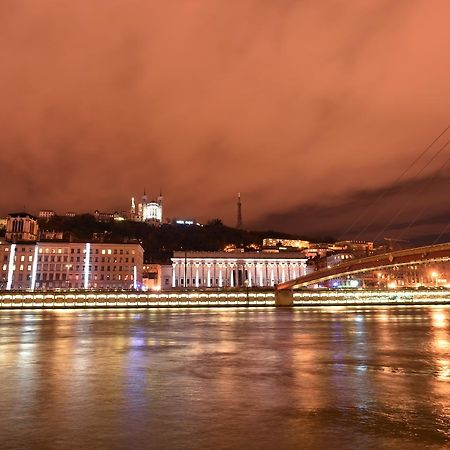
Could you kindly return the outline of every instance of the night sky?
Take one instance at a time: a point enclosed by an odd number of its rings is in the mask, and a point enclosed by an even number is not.
[[[242,192],[244,225],[250,228],[269,228],[310,235],[331,234],[337,237],[389,237],[427,239],[440,233],[450,219],[450,162],[450,145],[423,168],[436,151],[450,139],[450,130],[439,139],[413,168],[401,176],[410,163],[450,124],[450,2],[446,0],[173,0],[165,1],[143,0],[0,0],[0,215],[25,208],[35,213],[40,209],[64,211],[125,210],[132,195],[139,196],[145,186],[150,197],[163,190],[166,217],[194,217],[201,221],[219,217],[232,226],[236,224],[236,194]]]

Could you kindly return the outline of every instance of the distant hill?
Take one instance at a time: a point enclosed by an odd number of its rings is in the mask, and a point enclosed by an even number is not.
[[[226,226],[218,218],[202,226],[193,226],[165,224],[158,227],[139,222],[126,221],[118,222],[97,222],[92,214],[84,214],[71,217],[56,216],[50,220],[40,222],[41,230],[56,231],[62,231],[68,239],[83,241],[97,239],[106,242],[121,242],[132,240],[138,240],[142,245],[145,251],[145,262],[168,262],[174,250],[219,251],[229,244],[234,245],[239,248],[253,249],[253,245],[261,246],[263,239],[267,237],[278,238],[303,238],[272,230],[264,231],[252,231],[238,229]]]

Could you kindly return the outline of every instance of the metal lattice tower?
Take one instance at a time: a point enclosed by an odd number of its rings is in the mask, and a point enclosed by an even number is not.
[[[238,193],[237,210],[237,227],[238,229],[242,228],[242,210],[241,197],[240,193]]]

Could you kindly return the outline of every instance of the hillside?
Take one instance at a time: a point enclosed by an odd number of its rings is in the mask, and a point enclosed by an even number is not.
[[[158,227],[144,223],[127,221],[119,222],[97,222],[92,215],[86,214],[73,217],[57,216],[48,221],[40,221],[41,230],[64,232],[66,239],[83,241],[92,240],[101,240],[105,242],[121,242],[129,240],[138,240],[142,245],[145,251],[145,262],[167,262],[174,250],[218,251],[231,244],[239,248],[250,249],[261,246],[264,237],[287,238],[298,238],[285,233],[273,231],[251,231],[238,229],[226,226],[218,219],[214,220],[203,226],[193,226],[166,224]]]

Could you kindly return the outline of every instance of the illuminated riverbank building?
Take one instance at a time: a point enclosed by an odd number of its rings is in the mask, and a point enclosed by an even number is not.
[[[172,260],[172,288],[225,288],[248,287],[272,287],[277,284],[305,275],[307,271],[307,259],[302,257],[298,252],[270,253],[258,252],[191,252],[175,251]],[[163,289],[169,287],[163,285]]]
[[[0,242],[0,290],[32,290],[79,289],[114,290],[128,289],[142,289],[143,249],[139,243],[127,243],[115,244],[111,243],[69,242],[48,242],[38,241],[38,227],[36,218],[27,214],[11,214],[7,223],[6,239]]]

